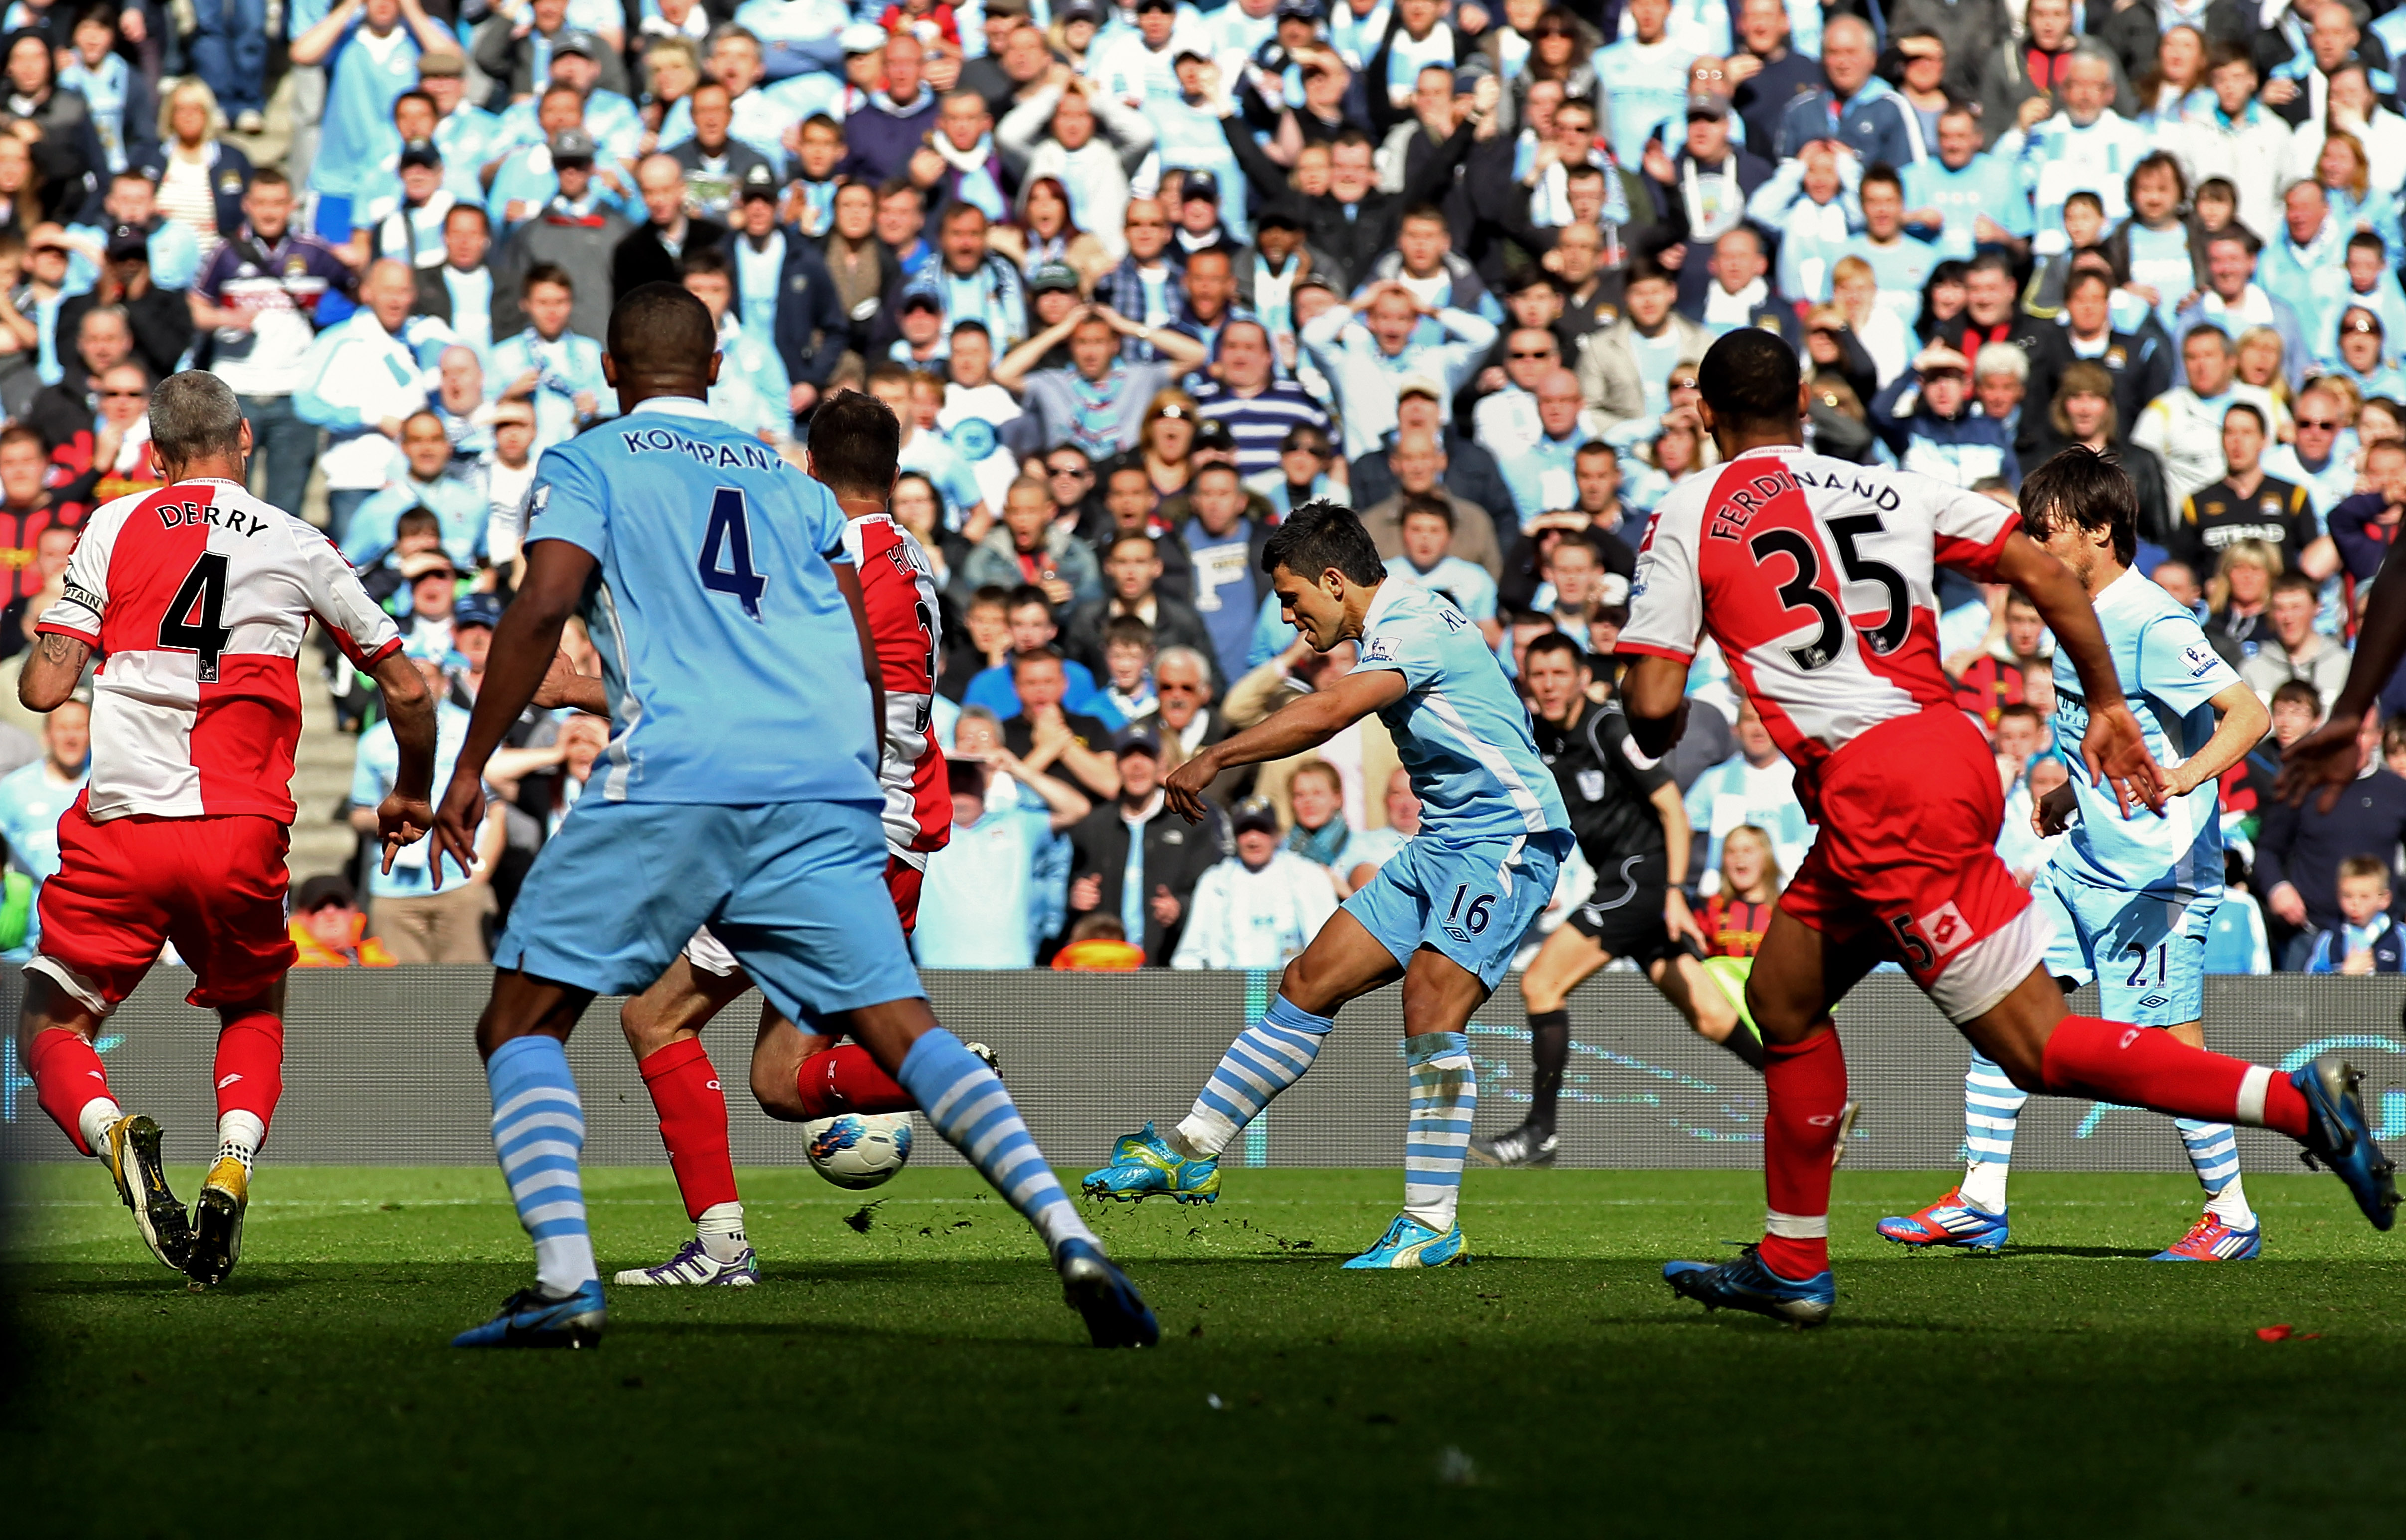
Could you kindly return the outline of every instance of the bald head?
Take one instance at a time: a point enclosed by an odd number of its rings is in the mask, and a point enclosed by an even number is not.
[[[715,375],[716,331],[707,306],[680,285],[652,281],[638,288],[618,302],[609,319],[605,360],[613,384],[644,394],[685,394],[701,397]]]

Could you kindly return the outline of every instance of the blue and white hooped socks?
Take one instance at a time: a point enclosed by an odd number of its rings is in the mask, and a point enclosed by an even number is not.
[[[1331,1019],[1308,1013],[1281,996],[1276,996],[1261,1020],[1246,1029],[1229,1047],[1186,1116],[1166,1140],[1190,1159],[1218,1157],[1239,1131],[1273,1099],[1308,1072],[1334,1024]]]
[[[1969,1165],[1958,1191],[1968,1205],[1991,1214],[2003,1214],[2006,1208],[2006,1189],[2018,1114],[2031,1094],[2016,1086],[1998,1064],[1974,1051],[1964,1079],[1965,1156]]]
[[[552,1296],[562,1296],[597,1279],[578,1166],[585,1129],[580,1101],[560,1039],[536,1033],[502,1043],[486,1061],[493,1109],[491,1124],[496,1151],[519,1218],[535,1246],[538,1283]]]
[[[1407,1133],[1405,1215],[1441,1235],[1452,1230],[1456,1220],[1462,1173],[1477,1103],[1476,1075],[1465,1033],[1432,1033],[1406,1038],[1405,1047],[1409,1067],[1410,1107]]]
[[[2233,1127],[2229,1124],[2176,1118],[2175,1123],[2197,1177],[2210,1197],[2205,1208],[2229,1228],[2240,1230],[2255,1229],[2257,1222],[2244,1192]]]
[[[923,1034],[912,1046],[894,1078],[911,1093],[939,1134],[962,1153],[1036,1229],[1053,1255],[1069,1240],[1096,1240],[1065,1194],[1003,1083],[949,1031],[938,1026]]]

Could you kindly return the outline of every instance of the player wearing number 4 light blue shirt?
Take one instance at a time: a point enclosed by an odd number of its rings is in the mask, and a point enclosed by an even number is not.
[[[2224,856],[2215,779],[2259,740],[2270,719],[2255,694],[2214,650],[2185,606],[2127,565],[2135,547],[2135,493],[2121,506],[2026,508],[2024,530],[2080,577],[2090,597],[2120,685],[2167,779],[2164,812],[2122,812],[2113,790],[2078,774],[2042,802],[2038,814],[2046,833],[2072,826],[2031,892],[2053,931],[2045,966],[2067,988],[2095,980],[2104,1018],[2165,1030],[2201,1046],[2204,963],[2214,914],[2223,897]],[[1966,1079],[1966,1175],[1958,1189],[1918,1215],[1881,1221],[1879,1233],[1899,1243],[1996,1250],[2006,1240],[2005,1186],[2018,1110],[2026,1096],[1993,1062],[1975,1053]],[[2245,1197],[2230,1125],[2182,1119],[2175,1122],[2209,1202],[2197,1224],[2157,1261],[2243,1260],[2257,1255],[2261,1234]],[[2089,727],[2080,680],[2060,653],[2055,668],[2057,741],[2079,743]]]
[[[1203,815],[1202,793],[1223,770],[1305,752],[1374,711],[1390,734],[1422,807],[1420,828],[1289,965],[1268,1011],[1234,1042],[1183,1120],[1165,1135],[1151,1125],[1118,1141],[1111,1163],[1083,1179],[1088,1195],[1133,1202],[1159,1193],[1182,1203],[1216,1201],[1218,1158],[1239,1129],[1310,1067],[1344,1003],[1400,977],[1408,1018],[1422,1028],[1405,1042],[1410,1082],[1403,1212],[1349,1268],[1421,1268],[1468,1260],[1457,1216],[1460,1178],[1477,1099],[1465,1026],[1504,972],[1519,939],[1550,896],[1559,866],[1574,843],[1568,815],[1534,741],[1528,716],[1476,626],[1439,594],[1391,578],[1354,513],[1316,501],[1293,510],[1259,558],[1288,621],[1322,652],[1354,642],[1360,660],[1352,672],[1188,760],[1164,782],[1169,807],[1193,822]]]
[[[879,508],[893,482],[899,428],[890,409],[866,396],[845,396],[820,410],[809,477],[706,405],[717,330],[702,302],[676,286],[648,283],[621,299],[610,318],[607,372],[625,415],[543,455],[531,490],[524,583],[495,636],[482,689],[436,823],[443,848],[466,857],[483,815],[482,772],[502,734],[546,684],[558,701],[608,710],[612,737],[583,798],[534,862],[497,950],[494,993],[477,1030],[491,1086],[495,1148],[537,1257],[537,1282],[455,1341],[462,1347],[579,1347],[598,1338],[605,1312],[581,1195],[582,1109],[562,1041],[596,993],[633,994],[654,983],[705,923],[786,1020],[857,1039],[1046,1240],[1071,1303],[1098,1346],[1150,1345],[1158,1324],[1062,1194],[1000,1081],[929,1014],[884,877],[886,859],[869,633],[858,580],[842,543],[848,512]],[[554,671],[560,627],[581,610],[602,663],[601,688]],[[754,1085],[792,1084],[807,1039],[781,1025],[756,1049]],[[798,1092],[768,1092],[763,1109],[790,1121],[806,1117]]]

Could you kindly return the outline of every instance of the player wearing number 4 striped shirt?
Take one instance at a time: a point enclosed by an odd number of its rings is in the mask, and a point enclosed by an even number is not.
[[[152,393],[152,451],[169,485],[103,505],[86,522],[18,691],[26,707],[47,713],[69,699],[92,655],[102,656],[92,705],[92,762],[87,788],[59,821],[59,868],[41,892],[39,952],[27,966],[20,1044],[42,1105],[81,1152],[104,1159],[151,1251],[204,1287],[224,1280],[238,1258],[251,1166],[280,1094],[285,972],[296,959],[285,915],[294,751],[302,724],[296,663],[312,619],[380,684],[401,756],[395,788],[378,809],[386,859],[427,831],[435,737],[433,700],[394,629],[322,532],[245,491],[251,434],[232,390],[210,374],[173,374]],[[190,1221],[160,1173],[158,1124],[114,1101],[92,1038],[171,941],[196,977],[189,1003],[218,1010],[219,1147]]]
[[[2351,1067],[2328,1058],[2285,1076],[2128,1024],[2072,1016],[2045,964],[2047,925],[1993,851],[2003,802],[1988,745],[1958,709],[1939,661],[1932,574],[1939,563],[2019,588],[2043,614],[2072,666],[2088,712],[2081,757],[2115,817],[2160,814],[2167,789],[2079,578],[2019,529],[2012,510],[1923,476],[1829,460],[1800,448],[1804,398],[1796,355],[1775,335],[1747,329],[1718,339],[1700,367],[1701,414],[1724,463],[1681,486],[1656,510],[1644,539],[1620,651],[1633,659],[1622,685],[1633,737],[1650,755],[1667,751],[1683,728],[1688,664],[1709,634],[1796,771],[1796,789],[1822,833],[1776,909],[1749,977],[1747,1000],[1765,1043],[1765,1238],[1728,1264],[1668,1263],[1664,1279],[1683,1296],[1809,1325],[1826,1321],[1836,1293],[1826,1253],[1832,1151],[1847,1093],[1846,1067],[1829,1010],[1879,960],[1892,957],[2017,1088],[2146,1108],[2199,1122],[2253,1123],[2286,1133],[2339,1175],[2375,1228],[2389,1229],[2398,1199],[2388,1161],[2371,1138]],[[2021,495],[2033,507],[2075,506],[2090,452],[2073,449],[2029,478]]]
[[[2063,459],[2024,494],[2022,530],[2072,571],[2092,600],[2124,697],[2134,704],[2151,751],[2167,769],[2165,811],[2124,815],[2096,784],[2078,776],[2049,795],[2032,815],[2040,835],[2060,834],[2076,811],[2077,821],[2031,888],[2054,932],[2044,966],[2068,989],[2094,978],[2103,1012],[2201,1047],[2204,956],[2209,927],[2222,895],[2223,852],[2215,779],[2263,738],[2270,717],[2252,689],[2215,653],[2187,610],[2127,565],[2135,548],[2136,497],[2128,476],[2108,462],[2085,455]],[[1878,1234],[1900,1244],[1999,1250],[2008,1239],[2005,1189],[2018,1111],[2028,1095],[1976,1049],[1965,1081],[1966,1173],[1957,1188],[1917,1214],[1881,1220]],[[2254,1258],[2260,1249],[2260,1228],[2244,1195],[2234,1133],[2229,1123],[2183,1120],[2176,1126],[2209,1201],[2190,1231],[2154,1260],[2208,1262]],[[2075,742],[2088,728],[2081,683],[2060,652],[2055,663],[2058,738]]]
[[[1202,794],[1224,770],[1305,753],[1374,711],[1389,731],[1423,808],[1420,831],[1329,919],[1284,972],[1269,1010],[1234,1042],[1183,1119],[1165,1136],[1150,1125],[1117,1141],[1112,1163],[1083,1179],[1088,1195],[1137,1201],[1159,1193],[1183,1203],[1216,1200],[1218,1158],[1240,1128],[1311,1067],[1343,1004],[1401,979],[1410,1094],[1403,1210],[1378,1240],[1347,1268],[1425,1268],[1469,1260],[1457,1216],[1460,1180],[1478,1096],[1465,1028],[1507,967],[1520,939],[1549,899],[1574,841],[1570,817],[1533,739],[1528,716],[1475,626],[1442,595],[1392,579],[1356,514],[1322,501],[1296,507],[1271,537],[1259,560],[1289,621],[1320,652],[1356,641],[1360,660],[1350,673],[1183,763],[1164,781],[1169,808],[1195,823],[1205,814]]]
[[[725,1096],[699,1033],[753,983],[731,953],[704,927],[656,984],[623,1007],[620,1022],[658,1115],[661,1136],[696,1235],[665,1264],[616,1272],[613,1282],[627,1286],[750,1286],[759,1277],[732,1170]],[[884,691],[885,730],[879,770],[886,854],[885,883],[906,937],[913,932],[926,860],[951,839],[951,804],[942,755],[930,726],[941,640],[937,589],[930,564],[915,538],[891,519],[885,496],[830,489],[846,518],[841,544],[858,574],[863,608],[876,650]],[[828,1117],[840,1113],[916,1110],[919,1105],[860,1045],[797,1027],[764,1000],[753,1065],[754,1083],[778,1086],[764,1103],[774,1116]],[[580,683],[574,703],[606,714],[597,680]],[[965,1046],[993,1067],[991,1052],[973,1042]],[[813,441],[823,449],[835,443],[822,427]]]
[[[598,1340],[606,1315],[581,1195],[582,1109],[563,1043],[596,995],[649,988],[706,924],[785,1019],[856,1038],[1046,1242],[1065,1293],[1100,1348],[1153,1344],[1158,1322],[1066,1198],[1001,1081],[930,1013],[888,893],[878,766],[889,729],[880,661],[839,499],[884,501],[897,474],[900,424],[875,398],[847,393],[824,403],[814,425],[814,480],[713,414],[706,401],[720,362],[710,312],[683,288],[654,282],[622,296],[611,314],[603,368],[624,415],[544,454],[530,492],[524,582],[492,641],[483,686],[435,822],[444,850],[470,861],[484,806],[482,770],[504,731],[557,671],[559,638],[570,613],[583,614],[601,657],[613,734],[587,795],[536,858],[496,952],[495,985],[476,1031],[491,1090],[495,1151],[535,1256],[536,1281],[454,1341],[463,1348],[577,1348]],[[785,1026],[755,1053],[754,1091],[771,1115],[796,1119],[800,1032]]]

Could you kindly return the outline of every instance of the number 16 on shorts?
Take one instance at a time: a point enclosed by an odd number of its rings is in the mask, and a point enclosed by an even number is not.
[[[1460,884],[1456,887],[1443,925],[1447,932],[1458,941],[1466,942],[1486,931],[1492,920],[1493,908],[1498,897],[1493,893],[1482,893],[1472,897],[1469,884]]]

